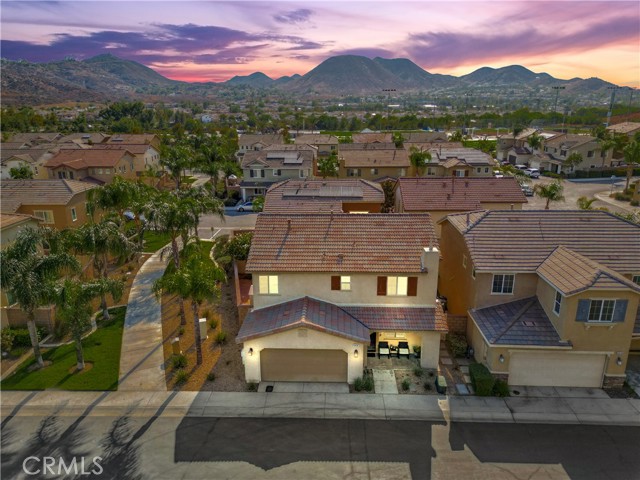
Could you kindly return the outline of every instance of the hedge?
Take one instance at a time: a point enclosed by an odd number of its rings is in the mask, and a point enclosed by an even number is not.
[[[469,366],[469,372],[473,387],[477,396],[492,396],[495,383],[495,379],[484,364],[475,363]]]

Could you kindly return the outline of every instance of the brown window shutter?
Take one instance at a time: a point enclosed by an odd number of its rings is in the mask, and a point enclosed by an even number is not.
[[[377,277],[377,295],[380,296],[385,296],[387,293],[387,277],[385,276],[381,276]]]
[[[340,290],[341,283],[340,280],[340,276],[331,276],[331,290]]]
[[[417,286],[418,278],[416,277],[408,277],[408,284],[407,295],[410,296],[417,296]]]

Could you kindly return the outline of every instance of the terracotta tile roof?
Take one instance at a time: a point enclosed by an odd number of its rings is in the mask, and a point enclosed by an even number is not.
[[[294,139],[295,144],[311,144],[309,145],[320,144],[327,145],[329,144],[334,145],[338,145],[339,141],[337,137],[333,135],[323,134],[306,134],[298,136]]]
[[[59,152],[52,158],[45,163],[43,167],[51,168],[55,168],[63,165],[76,170],[87,168],[100,167],[114,167],[120,162],[123,157],[132,156],[128,150],[117,149],[113,150],[97,149],[91,149],[74,149],[70,150],[64,149]]]
[[[0,151],[0,159],[4,162],[14,157],[19,156],[27,156],[32,160],[25,160],[31,163],[35,163],[48,154],[52,155],[55,150],[47,149],[34,148],[24,149],[8,149],[3,147]]]
[[[267,192],[265,199],[264,212],[273,213],[328,213],[332,211],[336,213],[342,212],[342,201],[357,202],[373,202],[382,204],[384,200],[384,194],[380,185],[375,183],[360,179],[352,180],[287,180],[273,185]]]
[[[447,141],[445,142],[425,142],[406,144],[405,148],[410,151],[412,146],[418,149],[431,151],[431,150],[443,148],[442,149],[464,148],[463,143],[461,142],[453,142]]]
[[[406,150],[402,149],[394,149],[377,149],[355,150],[340,150],[339,157],[344,163],[344,168],[380,168],[389,167],[406,168],[410,166],[409,156]]]
[[[246,316],[236,338],[238,344],[254,338],[277,333],[299,327],[304,327],[362,342],[369,342],[369,331],[367,327],[343,309],[333,304],[308,297],[304,297],[295,300],[251,311]]]
[[[470,212],[467,224],[467,214],[451,214],[440,222],[448,221],[462,233],[476,269],[487,271],[523,271],[534,272],[557,247],[562,245],[619,273],[640,273],[640,226],[624,220],[610,213],[596,210],[543,210],[497,211]]]
[[[623,134],[627,134],[635,132],[636,130],[640,130],[640,123],[636,122],[624,122],[618,124],[607,127],[607,129],[616,133]]]
[[[62,134],[53,132],[55,133],[17,133],[11,136],[10,141],[13,142],[19,142],[23,143],[27,142],[32,143],[48,143],[55,142],[62,138]]]
[[[393,142],[393,137],[391,133],[352,133],[352,139],[353,143],[386,143]]]
[[[30,215],[20,214],[16,214],[0,213],[0,229],[2,229],[31,220],[39,221],[39,219]]]
[[[247,168],[251,165],[256,164],[260,164],[266,168],[285,169],[311,169],[313,166],[313,161],[315,153],[313,150],[290,150],[280,149],[274,150],[266,149],[258,151],[247,151],[242,158],[241,168]]]
[[[471,166],[481,166],[494,165],[496,163],[491,156],[477,149],[463,147],[461,148],[447,148],[444,146],[435,146],[429,149],[432,156],[432,161],[436,161],[442,164],[449,159],[456,159],[465,163]]]
[[[484,178],[426,177],[419,178],[399,178],[397,185],[396,194],[400,197],[405,212],[411,212],[441,210],[461,211],[482,209],[482,203],[528,203],[522,191],[520,186],[514,177],[495,178],[491,177]]]
[[[105,141],[110,144],[116,143],[121,144],[148,144],[160,141],[156,134],[115,134]]]
[[[571,148],[591,142],[595,142],[596,138],[589,135],[571,134],[560,134],[545,140],[544,145],[549,147],[564,148]]]
[[[2,187],[0,190],[0,208],[3,213],[15,213],[23,204],[30,205],[66,205],[72,200],[74,196],[85,191],[95,188],[95,185],[79,181],[58,179],[9,180],[2,180]]]
[[[446,321],[440,307],[384,307],[338,306],[331,303],[309,297],[304,297],[298,299],[267,307],[252,310],[245,319],[236,338],[236,343],[242,343],[248,340],[289,330],[295,328],[304,327],[354,340],[369,343],[370,330],[419,331],[447,331]]]
[[[99,144],[108,140],[111,136],[106,134],[97,132],[93,132],[91,133],[73,133],[65,136],[59,139],[57,143],[71,143],[82,142],[86,143],[90,142],[93,144]]]
[[[532,297],[485,308],[469,310],[469,314],[489,343],[496,345],[541,346],[570,347],[569,342],[563,342],[536,297]]]
[[[280,134],[243,134],[239,136],[239,146],[249,146],[253,145],[257,143],[262,143],[266,145],[279,144],[284,144],[284,137]]]
[[[135,155],[142,155],[146,153],[149,149],[154,147],[148,144],[99,144],[92,147],[93,150],[118,150],[122,151],[125,150]]]
[[[339,152],[348,151],[358,151],[381,150],[393,150],[397,149],[397,148],[394,142],[382,142],[378,143],[355,143],[339,144]]]
[[[423,131],[419,132],[411,132],[401,133],[405,143],[412,143],[410,144],[419,143],[447,142],[448,142],[448,135],[444,132],[432,132]]]
[[[587,289],[622,289],[629,288],[640,292],[640,286],[612,270],[598,263],[563,246],[558,246],[537,269],[537,273],[545,279],[565,295],[572,295]]]
[[[343,214],[280,214],[262,213],[258,216],[246,268],[248,272],[355,272],[392,273],[421,273],[421,254],[424,248],[431,246],[438,247],[430,214],[369,214],[365,215]]]

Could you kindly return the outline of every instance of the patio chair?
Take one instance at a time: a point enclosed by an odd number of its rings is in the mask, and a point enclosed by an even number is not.
[[[379,359],[381,355],[386,355],[388,359],[389,357],[390,359],[390,350],[388,342],[379,342],[378,345],[378,357]]]
[[[399,359],[401,355],[406,355],[407,358],[409,358],[410,352],[408,342],[399,342],[398,345],[398,357]]]

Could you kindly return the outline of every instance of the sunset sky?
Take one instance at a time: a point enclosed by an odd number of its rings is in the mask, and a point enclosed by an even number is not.
[[[560,78],[596,76],[621,85],[640,86],[640,2],[599,1],[505,2],[468,1],[413,2],[329,1],[300,2],[122,1],[1,1],[1,57],[41,62],[63,59],[68,56],[81,59],[109,52],[117,56],[142,63],[173,79],[191,81],[223,81],[235,76],[261,71],[274,78],[295,73],[304,74],[328,57],[341,54],[409,58],[430,72],[463,75],[483,66],[499,67],[516,64]]]

